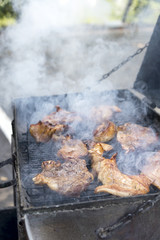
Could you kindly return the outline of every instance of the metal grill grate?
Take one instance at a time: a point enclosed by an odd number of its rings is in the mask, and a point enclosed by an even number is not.
[[[21,186],[20,193],[25,207],[32,207],[50,206],[63,204],[84,202],[93,200],[115,198],[113,195],[100,193],[95,195],[94,190],[99,183],[96,179],[90,184],[86,191],[83,192],[80,197],[72,198],[74,197],[66,197],[58,194],[51,190],[46,186],[38,186],[33,183],[32,178],[37,174],[41,172],[41,163],[46,160],[57,160],[57,147],[53,142],[43,143],[36,143],[28,131],[29,127],[33,120],[33,115],[39,120],[49,112],[49,109],[57,104],[66,109],[68,108],[68,98],[67,94],[62,96],[44,97],[37,97],[16,100],[14,104],[15,131],[17,157],[19,165]],[[116,95],[116,105],[123,109],[127,107],[134,106],[134,111],[132,111],[130,115],[125,115],[126,111],[118,114],[113,120],[118,125],[123,124],[126,122],[133,122],[133,115],[134,117],[134,122],[141,124],[144,126],[151,126],[156,129],[157,132],[160,133],[160,116],[148,108],[146,109],[141,101],[135,97],[127,90],[118,90],[120,91],[109,92],[99,93],[100,103],[107,103],[109,98],[112,94]],[[117,143],[114,139],[112,143],[117,152],[120,147]],[[151,187],[151,193],[157,192],[156,188]],[[82,98],[82,95],[72,94],[76,98]],[[90,170],[90,163],[88,159],[86,159],[88,168]],[[108,157],[115,153],[114,149]],[[49,108],[45,108],[48,103]]]

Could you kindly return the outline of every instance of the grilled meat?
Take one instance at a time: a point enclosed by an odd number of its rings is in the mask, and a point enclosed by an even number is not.
[[[117,112],[117,113],[122,111],[121,110],[121,109],[116,106],[112,106],[102,105],[101,106],[93,107],[91,110],[91,118],[95,120],[97,123],[101,123],[109,120],[112,118],[113,114]]]
[[[42,122],[40,121],[36,124],[32,124],[31,123],[30,128],[29,130],[31,135],[35,138],[37,142],[45,142],[49,141],[52,137],[53,134],[56,135],[59,133],[64,131],[67,127],[66,125],[61,124],[55,125],[51,125],[51,124],[47,122]]]
[[[61,135],[63,134],[57,135],[59,134],[53,134],[51,139],[56,142],[58,142],[58,141],[63,143],[65,141],[69,141],[67,140],[71,139],[71,135],[65,134],[67,135]]]
[[[152,129],[135,124],[131,123],[126,123],[123,125],[118,127],[117,138],[117,139],[120,143],[122,147],[126,152],[133,151],[137,148],[141,148],[144,149],[151,144],[156,143],[158,139],[155,133]]]
[[[157,152],[153,154],[149,157],[148,156],[147,161],[145,165],[142,169],[142,173],[150,180],[153,185],[155,185],[159,190],[160,188],[160,151]]]
[[[63,195],[70,196],[76,196],[80,195],[80,193],[86,189],[88,185],[92,182],[93,178],[93,176],[87,169],[85,160],[79,159],[78,161],[74,159],[70,159],[70,161],[66,161],[65,163],[56,162],[51,160],[50,161],[46,161],[42,163],[42,168],[43,168],[42,172],[33,178],[34,183],[37,184],[44,185],[42,184],[47,184],[49,188]]]
[[[58,152],[57,154],[58,156],[64,158],[62,159],[78,158],[83,157],[81,156],[85,156],[89,153],[88,152],[86,145],[80,140],[74,139],[69,139],[71,140],[63,141],[64,142],[61,148]]]
[[[97,129],[95,130],[93,134],[94,134],[94,141],[99,142],[107,142],[111,140],[113,137],[114,139],[114,137],[116,133],[116,127],[114,123],[110,121],[106,121],[106,123],[103,123],[97,127]]]
[[[96,143],[93,148],[88,151],[90,154],[92,161],[92,168],[94,175],[97,175],[99,172],[101,168],[101,162],[106,158],[102,158],[104,157],[102,156],[104,151],[108,152],[109,151],[113,149],[113,147],[111,145],[102,143]]]
[[[43,118],[42,122],[47,122],[53,125],[60,124],[68,124],[74,122],[80,122],[82,119],[74,112],[70,112],[63,109],[58,106],[56,106],[56,112],[54,112],[48,115],[44,118]]]
[[[94,143],[94,144],[93,146],[93,142],[91,146],[93,147],[89,150],[90,155],[93,157],[94,157],[94,155],[102,156],[104,151],[108,152],[112,150],[114,148],[110,145],[105,143]]]
[[[102,186],[98,186],[95,190],[95,193],[104,192],[108,192],[108,193],[123,197],[134,195],[144,194],[148,192],[149,192],[149,186],[151,182],[150,181],[144,174],[136,175],[128,175],[121,173],[117,166],[116,161],[116,155],[118,154],[114,154],[111,159],[107,159],[102,156],[103,152],[102,145],[96,145],[93,149],[89,151],[91,153],[92,161],[92,167],[94,171],[97,174],[98,178],[103,184]]]
[[[60,137],[60,133],[62,134],[65,130],[69,128],[68,124],[72,123],[73,122],[77,123],[81,121],[81,119],[76,113],[67,111],[63,109],[62,109],[58,106],[56,106],[56,112],[54,112],[44,118],[36,124],[31,124],[30,127],[30,134],[35,138],[37,142],[45,142],[49,141],[52,137],[53,135],[53,139],[54,141],[63,139],[63,137]]]

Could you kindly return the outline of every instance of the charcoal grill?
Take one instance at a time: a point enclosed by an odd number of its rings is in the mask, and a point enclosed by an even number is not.
[[[159,233],[158,224],[160,213],[160,200],[159,190],[151,185],[149,194],[144,195],[122,198],[107,194],[94,194],[94,190],[97,185],[96,179],[80,197],[64,197],[52,191],[45,186],[35,186],[31,178],[41,171],[41,163],[42,161],[56,158],[56,150],[51,142],[37,144],[28,131],[29,127],[33,120],[33,115],[38,117],[37,121],[43,116],[48,113],[47,105],[51,106],[60,105],[62,108],[69,109],[70,105],[68,104],[71,99],[84,101],[86,96],[92,99],[92,104],[95,105],[97,100],[101,103],[107,103],[112,96],[116,96],[114,103],[122,109],[133,107],[133,111],[130,115],[126,115],[123,111],[118,116],[114,118],[114,122],[119,125],[128,122],[133,122],[146,126],[151,126],[160,136],[160,116],[153,108],[160,105],[160,97],[157,90],[153,96],[153,93],[159,83],[158,69],[160,63],[154,64],[156,53],[156,59],[160,59],[159,57],[160,53],[159,48],[155,49],[160,43],[160,33],[159,28],[160,20],[159,18],[154,31],[145,57],[136,80],[134,88],[147,96],[142,100],[138,97],[128,90],[121,90],[107,91],[99,93],[89,91],[84,94],[80,93],[41,97],[32,97],[25,99],[18,99],[14,101],[13,110],[14,114],[12,144],[12,160],[14,160],[14,166],[16,183],[15,192],[15,198],[17,210],[19,239],[52,239],[56,240],[67,239],[84,239],[91,240],[112,238],[110,239],[129,239],[131,235],[133,239],[159,239]],[[155,73],[152,85],[149,65]],[[160,149],[159,145],[151,147],[150,151],[155,151]],[[42,108],[47,110],[42,112]],[[89,168],[90,164],[87,162]]]

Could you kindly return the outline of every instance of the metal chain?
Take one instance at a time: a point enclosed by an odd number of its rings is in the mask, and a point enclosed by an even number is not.
[[[102,239],[106,239],[106,240],[110,238],[113,234],[121,228],[123,227],[132,221],[135,217],[148,211],[156,204],[160,201],[160,194],[158,194],[153,200],[149,200],[138,207],[135,211],[135,212],[130,213],[122,217],[121,219],[111,226],[107,227],[102,227],[96,230],[96,232],[99,238]]]
[[[135,53],[124,60],[122,62],[116,66],[110,71],[102,76],[102,78],[97,81],[100,82],[109,77],[110,75],[118,70],[124,65],[136,56],[138,55],[145,49],[149,46],[149,42],[145,44],[144,47],[138,49]]]

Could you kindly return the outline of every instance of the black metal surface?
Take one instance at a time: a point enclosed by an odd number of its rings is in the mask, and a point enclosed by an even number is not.
[[[20,99],[15,102],[14,107],[14,114],[15,122],[14,129],[16,137],[17,161],[17,176],[20,200],[19,198],[21,208],[23,209],[38,208],[50,207],[64,205],[69,205],[92,202],[101,201],[106,200],[104,201],[118,202],[121,198],[108,194],[103,194],[103,193],[95,195],[94,190],[98,183],[96,180],[92,183],[86,191],[82,193],[80,197],[74,198],[67,198],[56,193],[50,190],[48,187],[35,185],[32,180],[35,175],[41,171],[41,163],[45,160],[56,159],[57,150],[52,142],[37,144],[33,138],[30,135],[28,131],[30,124],[37,121],[50,112],[53,111],[53,106],[59,104],[62,108],[69,109],[70,105],[69,104],[71,99],[80,101],[84,104],[83,100],[85,97],[81,94],[71,94],[69,95],[65,95],[46,97],[36,97],[25,99]],[[126,122],[134,122],[146,126],[151,126],[158,133],[160,133],[160,117],[153,110],[146,106],[137,98],[127,90],[118,90],[120,91],[115,91],[99,93],[87,93],[87,100],[91,99],[93,105],[97,103],[97,99],[99,99],[98,104],[103,103],[114,100],[114,104],[123,109],[122,113],[114,117],[114,122],[118,125],[124,124]],[[151,187],[151,190],[149,194],[143,196],[139,196],[138,199],[146,199],[150,196],[157,196],[158,189]],[[111,142],[115,148],[120,148],[114,140]],[[147,150],[149,151],[154,150],[160,146],[154,146],[155,147]],[[125,113],[132,108],[130,115]],[[90,169],[90,163],[87,161],[88,168]],[[132,198],[136,200],[136,196],[135,197],[127,198],[128,200]],[[114,153],[115,152],[111,152],[110,155]],[[122,170],[124,170],[122,165]]]
[[[89,209],[85,208],[73,211],[50,211],[33,213],[25,215],[25,224],[29,239],[50,240],[85,240],[83,239],[92,240],[97,240],[99,239],[96,233],[97,228],[106,226],[114,223],[124,215],[131,211],[135,211],[139,205],[143,204],[143,200],[141,199],[133,201],[127,200],[125,199],[123,202],[115,203],[106,204],[102,207]],[[148,211],[143,214],[137,216],[128,224],[111,236],[110,240],[130,240],[128,239],[137,240],[159,240],[159,236],[160,232],[159,228],[160,214],[160,201],[155,206]]]
[[[1,181],[0,184],[0,188],[4,188],[16,185],[16,180],[14,179],[7,181]]]
[[[17,223],[17,214],[16,209],[14,206],[13,208],[1,209],[0,210],[0,239],[3,240],[18,240],[18,236]]]
[[[13,187],[16,183],[16,179],[11,179],[13,180],[5,181],[0,181],[0,188],[5,188],[13,185]],[[1,168],[6,165],[11,164],[13,164],[15,159],[11,158],[8,159],[1,162],[0,163],[0,168]]]
[[[1,168],[6,165],[11,164],[13,163],[13,159],[11,158],[8,159],[1,162],[0,163],[0,168]]]
[[[158,194],[153,200],[149,200],[141,205],[133,212],[128,213],[122,217],[114,224],[110,226],[104,227],[102,229],[102,227],[96,230],[97,234],[97,236],[101,239],[106,239],[106,240],[111,238],[112,236],[113,235],[122,228],[130,223],[133,219],[142,214],[143,214],[151,209],[156,204],[160,202],[160,194]]]
[[[160,47],[159,49],[160,43],[160,17],[159,17],[157,22],[150,40],[150,43],[148,47],[144,58],[140,69],[135,82],[134,84],[134,88],[145,95],[148,98],[154,103],[155,103],[157,107],[160,107],[160,93],[159,95],[160,87]]]

